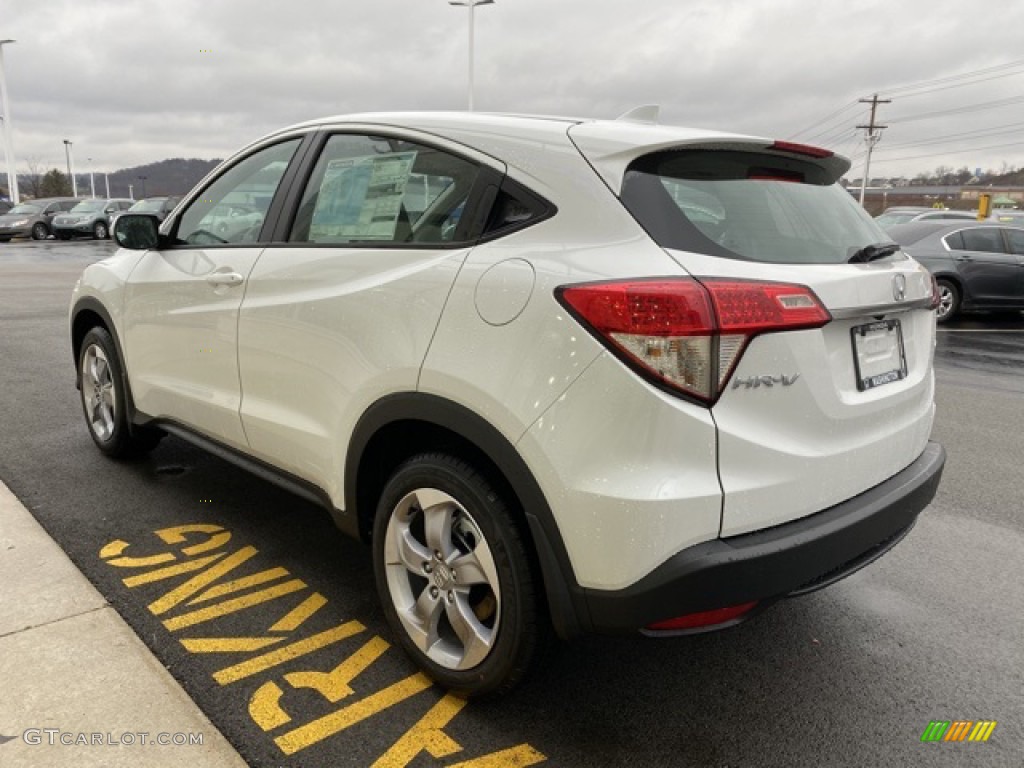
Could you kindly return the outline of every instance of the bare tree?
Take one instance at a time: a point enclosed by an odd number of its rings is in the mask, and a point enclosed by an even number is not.
[[[38,198],[42,196],[42,184],[43,174],[41,170],[41,160],[36,156],[30,156],[25,158],[25,162],[28,172],[20,175],[18,179],[19,191],[23,194],[34,198]]]

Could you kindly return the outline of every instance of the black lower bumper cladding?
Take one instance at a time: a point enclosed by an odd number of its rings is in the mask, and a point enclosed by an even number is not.
[[[907,468],[881,484],[845,502],[802,519],[752,533],[705,542],[678,553],[637,583],[621,591],[584,590],[594,630],[603,631],[633,630],[683,615],[751,602],[807,593],[828,586],[880,557],[907,534],[936,493],[946,459],[943,446],[930,442],[920,457]]]

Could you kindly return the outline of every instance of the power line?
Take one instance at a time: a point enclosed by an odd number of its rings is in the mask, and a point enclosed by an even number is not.
[[[986,129],[982,129],[952,134],[919,141],[904,142],[893,144],[889,144],[878,152],[887,152],[897,149],[934,144],[940,144],[952,139],[972,138],[977,139],[1009,133],[1019,133],[1019,127],[1024,126],[1024,122],[1019,122]]]
[[[955,83],[936,87],[912,93],[899,95],[901,99],[915,98],[914,97],[961,87],[973,85],[1001,78],[1024,74],[1024,70],[994,75],[987,77],[960,83]]]
[[[946,83],[995,72],[1020,66],[1024,66],[1024,60],[1019,60],[1010,62],[957,75],[942,77],[887,89],[883,89],[887,95],[897,95],[904,92],[917,90],[921,88]]]
[[[791,135],[789,138],[794,139],[820,125],[831,120],[836,117],[852,108],[856,107],[859,102],[855,99],[834,112],[799,131]]]
[[[1024,95],[1019,95],[1014,97],[944,110],[903,117],[893,118],[889,120],[890,124],[904,123],[927,119],[933,117],[979,111],[1006,106],[1024,101]]]
[[[937,156],[959,155],[978,152],[986,150],[1003,148],[1024,145],[1024,141],[976,147],[959,151],[947,151],[918,155],[893,158],[888,158],[878,161],[881,164],[887,164],[891,163]]]

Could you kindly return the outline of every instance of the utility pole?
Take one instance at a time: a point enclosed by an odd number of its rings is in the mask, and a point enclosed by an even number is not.
[[[866,130],[865,138],[867,145],[867,152],[859,199],[860,204],[863,208],[869,174],[871,157],[874,147],[881,138],[881,130],[888,126],[876,125],[876,112],[878,104],[888,104],[892,101],[879,99],[877,92],[869,99],[859,99],[860,103],[870,103],[871,107],[869,124],[856,126],[857,128]]]

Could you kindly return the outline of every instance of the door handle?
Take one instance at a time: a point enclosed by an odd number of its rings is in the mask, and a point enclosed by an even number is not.
[[[205,277],[209,284],[217,286],[219,285],[234,286],[240,285],[244,280],[243,276],[236,272],[215,272]]]

